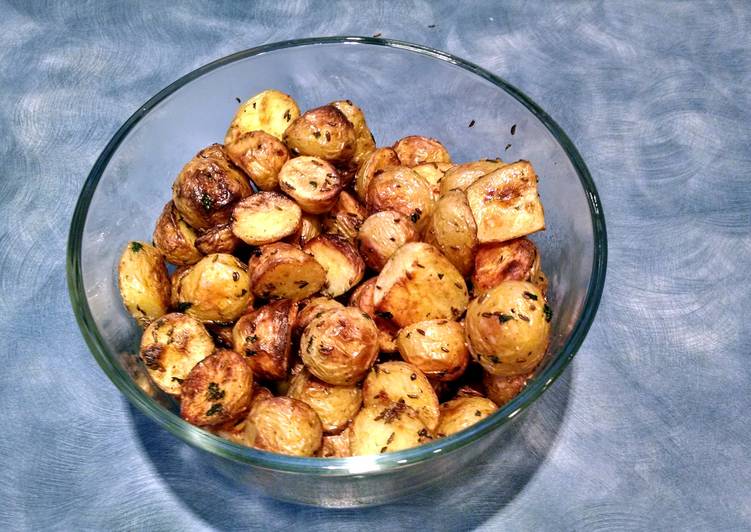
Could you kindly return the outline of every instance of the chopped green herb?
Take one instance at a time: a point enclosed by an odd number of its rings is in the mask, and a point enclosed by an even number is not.
[[[551,308],[546,304],[545,304],[543,308],[543,310],[545,317],[546,322],[550,322],[552,318],[553,313]]]
[[[143,247],[142,243],[136,242],[135,241],[130,243],[130,247],[132,252],[136,253],[140,251]]]
[[[213,416],[223,411],[223,407],[221,403],[214,403],[209,409],[206,413],[207,418],[208,417]]]
[[[207,396],[208,401],[217,401],[225,397],[225,391],[221,389],[217,383],[211,382],[208,387]]]
[[[200,200],[204,210],[208,211],[212,209],[213,205],[213,201],[211,197],[207,194],[203,193]]]
[[[526,290],[523,294],[525,298],[533,300],[538,300],[538,296],[534,294],[527,291]]]

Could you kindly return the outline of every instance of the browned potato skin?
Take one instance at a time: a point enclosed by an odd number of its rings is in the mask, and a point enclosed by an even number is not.
[[[174,205],[189,225],[197,229],[207,229],[214,226],[228,223],[234,203],[251,194],[252,190],[246,178],[226,156],[221,145],[213,145],[198,153],[192,160],[185,165],[177,177],[172,188]]]
[[[453,167],[445,172],[440,184],[440,195],[444,195],[450,191],[456,189],[464,191],[473,183],[481,177],[498,169],[505,165],[500,159],[495,160],[482,160],[461,164]]]
[[[323,268],[314,258],[297,247],[286,243],[278,242],[260,247],[250,260],[249,267],[251,274],[250,282],[254,295],[264,298],[302,300],[321,290],[326,279],[326,274]]]
[[[303,362],[311,373],[327,383],[337,385],[351,385],[360,381],[372,366],[378,354],[378,330],[373,320],[359,309],[348,307],[343,309],[333,310],[313,319],[303,332],[300,342],[300,352]]]
[[[361,109],[350,100],[340,100],[331,103],[330,105],[338,109],[352,124],[354,128],[356,137],[355,148],[355,152],[352,158],[352,162],[355,168],[359,167],[363,162],[376,148],[375,140],[366,122],[365,116]]]
[[[233,322],[243,314],[253,300],[250,290],[250,281],[246,265],[230,254],[213,254],[205,257],[180,276],[177,288],[177,306],[187,314],[205,322]]]
[[[368,267],[376,271],[380,271],[389,259],[402,245],[419,240],[419,236],[416,227],[409,217],[395,211],[381,211],[371,215],[363,222],[357,235],[357,242],[360,253]]]
[[[317,317],[330,310],[341,309],[345,306],[334,299],[324,296],[319,296],[308,299],[301,302],[298,311],[296,320],[294,325],[293,334],[298,337],[312,320]]]
[[[180,308],[179,295],[179,286],[181,278],[185,276],[190,270],[190,266],[182,266],[175,269],[175,270],[170,277],[170,309],[176,310]]]
[[[359,203],[355,197],[346,191],[342,191],[339,196],[336,204],[328,214],[324,217],[323,226],[325,232],[331,234],[336,234],[346,239],[351,242],[354,242],[360,228],[367,217],[367,209]]]
[[[405,361],[419,368],[428,378],[443,381],[452,381],[458,379],[464,372],[469,361],[469,353],[465,345],[464,332],[464,327],[457,322],[445,320],[429,320],[409,325],[401,330],[397,338],[397,345],[400,353]]]
[[[319,235],[304,245],[303,251],[312,255],[326,272],[326,280],[321,291],[323,295],[331,297],[338,297],[346,292],[362,280],[365,269],[365,264],[356,249],[349,241],[338,235]]]
[[[261,192],[243,199],[236,204],[232,212],[231,230],[238,238],[251,245],[261,245],[268,244],[278,241],[295,233],[300,226],[302,215],[301,209],[293,200],[282,194],[274,192]]]
[[[196,233],[182,218],[171,200],[165,206],[157,221],[153,234],[154,245],[160,250],[168,262],[180,266],[193,264],[202,258],[203,254],[195,247]]]
[[[538,251],[534,243],[526,238],[519,238],[505,242],[486,244],[479,247],[474,259],[474,271],[472,275],[472,279],[475,295],[480,295],[507,280],[526,281],[533,282],[538,277],[540,260]]]
[[[122,300],[126,309],[142,327],[151,321],[167,313],[170,305],[170,299],[171,293],[170,280],[162,255],[158,249],[144,242],[132,241],[127,244],[121,257],[118,268],[118,283]]]
[[[276,90],[265,90],[246,101],[239,107],[225,136],[225,143],[230,143],[237,137],[246,132],[261,130],[281,140],[289,124],[300,116],[300,110],[293,98],[286,94]]]
[[[433,196],[431,186],[421,177],[409,168],[403,166],[387,169],[372,178],[369,183],[366,195],[366,204],[370,213],[389,210],[398,212],[409,217],[412,222],[417,224],[422,217],[430,215],[433,205]]]
[[[380,403],[362,408],[353,421],[350,428],[350,452],[352,456],[359,456],[380,454],[402,450],[418,446],[430,441],[432,437],[429,431],[415,411],[404,403]]]
[[[300,156],[292,159],[285,164],[279,174],[279,185],[281,190],[296,200],[303,211],[312,214],[320,214],[330,211],[336,203],[339,195],[343,188],[343,182],[336,168],[321,158],[309,156]]]
[[[242,243],[232,232],[230,223],[212,227],[203,231],[197,238],[195,242],[196,248],[202,253],[206,255],[217,253],[233,254]]]
[[[244,171],[257,187],[264,191],[274,190],[278,185],[278,174],[282,167],[289,159],[289,151],[284,143],[272,135],[261,131],[251,131],[243,133],[225,142],[225,149],[229,158],[240,168]]]
[[[337,386],[326,383],[313,376],[306,368],[293,377],[287,395],[308,404],[319,415],[324,433],[337,433],[344,429],[359,410],[362,404],[362,391],[355,385]]]
[[[238,419],[219,425],[214,428],[214,433],[235,443],[247,446],[252,448],[256,435],[256,429],[254,425],[247,420],[256,405],[263,401],[274,397],[273,393],[266,387],[254,385],[250,408],[247,415]]]
[[[332,434],[324,435],[322,441],[322,446],[319,453],[320,457],[327,458],[343,458],[351,456],[350,445],[351,432],[349,427],[338,434]]]
[[[374,321],[378,329],[379,343],[379,351],[387,353],[392,353],[397,352],[395,337],[399,331],[399,326],[391,320],[383,317],[376,310],[373,301],[373,295],[377,278],[374,277],[360,284],[352,293],[349,300],[349,306],[357,307],[368,314]]]
[[[247,420],[256,428],[254,447],[265,450],[287,455],[304,456],[312,456],[320,449],[322,442],[322,429],[320,421],[314,410],[305,403],[289,397],[275,397],[259,402],[253,409]]]
[[[441,197],[436,203],[433,211],[425,226],[423,233],[423,240],[439,249],[464,277],[469,276],[473,269],[475,251],[477,246],[477,227],[463,191],[454,190]]]
[[[297,304],[288,299],[281,299],[270,303],[248,314],[242,316],[235,325],[232,332],[233,346],[234,350],[243,355],[257,377],[264,380],[280,380],[286,378],[290,360],[292,326],[296,318]]]
[[[529,380],[532,376],[532,372],[524,374],[511,376],[495,375],[485,372],[483,376],[483,383],[487,396],[496,404],[500,407],[511,401],[515,397],[523,390]]]
[[[214,342],[200,321],[184,314],[171,313],[154,320],[145,330],[141,338],[140,355],[150,376],[159,388],[172,395],[179,395],[181,391],[181,384],[195,365],[214,351]]]
[[[215,342],[217,347],[232,349],[233,345],[232,332],[234,324],[227,324],[208,322],[203,324]]]
[[[450,163],[424,163],[411,168],[415,171],[415,172],[426,180],[431,187],[433,193],[434,199],[438,199],[440,195],[441,182],[446,172],[450,169],[454,167],[454,165]]]
[[[393,147],[402,165],[412,167],[426,163],[450,163],[452,162],[449,154],[445,147],[436,139],[414,135],[405,137],[396,142]]]
[[[497,409],[496,404],[489,399],[481,397],[460,397],[447,402],[441,405],[441,415],[440,422],[436,429],[436,435],[440,437],[445,437],[465,429],[494,413]]]
[[[303,212],[300,225],[295,233],[289,237],[285,239],[285,242],[296,245],[300,247],[304,246],[307,242],[319,235],[322,231],[322,224],[320,219],[318,216]]]
[[[529,373],[535,368],[544,355],[549,341],[550,325],[546,318],[544,310],[545,303],[544,296],[534,284],[521,281],[505,281],[471,302],[468,306],[465,325],[467,343],[473,357],[486,371],[495,375],[509,376]]]
[[[253,388],[253,372],[240,355],[231,350],[219,349],[192,368],[182,385],[180,409],[181,417],[192,424],[200,426],[215,426],[240,418],[246,413],[251,403]]]
[[[360,200],[365,202],[368,187],[372,178],[387,169],[400,166],[400,161],[394,150],[389,147],[384,148],[378,148],[367,157],[359,167],[355,176],[355,190]]]
[[[293,153],[317,157],[333,163],[343,163],[351,160],[356,152],[356,144],[357,140],[354,126],[340,110],[333,106],[329,105],[309,110],[292,122],[285,132],[283,138],[284,142]]]

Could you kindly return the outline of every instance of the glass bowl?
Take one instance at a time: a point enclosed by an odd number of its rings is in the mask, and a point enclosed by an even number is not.
[[[594,318],[603,287],[606,265],[606,230],[598,194],[580,154],[559,126],[522,92],[491,73],[447,53],[399,41],[358,37],[333,37],[280,42],[233,54],[193,71],[155,95],[119,129],[96,162],[80,194],[70,230],[67,265],[70,296],[83,336],[104,372],[140,411],[187,443],[214,455],[213,461],[223,472],[276,498],[329,507],[366,506],[394,500],[457,471],[490,448],[496,453],[505,428],[555,381],[579,348]],[[553,313],[551,345],[545,360],[523,392],[493,415],[459,433],[413,449],[375,456],[334,459],[290,457],[239,446],[191,425],[179,418],[175,404],[151,386],[137,357],[139,329],[122,307],[117,288],[116,269],[120,253],[128,239],[150,239],[156,218],[171,195],[170,185],[183,165],[202,147],[222,140],[239,101],[270,87],[292,94],[303,110],[345,97],[362,106],[379,145],[387,145],[411,133],[440,138],[456,162],[498,157],[510,161],[527,158],[540,176],[540,193],[545,207],[547,230],[532,237],[541,249],[544,271],[549,275]]]

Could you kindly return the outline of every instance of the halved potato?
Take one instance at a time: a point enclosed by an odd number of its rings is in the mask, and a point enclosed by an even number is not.
[[[537,177],[530,163],[526,161],[520,161],[501,168],[479,179],[467,188],[466,192],[469,205],[477,225],[477,235],[479,243],[500,242],[527,235],[545,228],[544,213],[537,189]]]
[[[140,346],[140,355],[151,378],[159,388],[172,395],[180,395],[181,385],[193,367],[213,352],[215,346],[211,337],[200,321],[184,314],[172,313],[163,316],[151,322],[142,335]]]
[[[342,191],[339,196],[337,202],[330,212],[324,217],[323,226],[326,233],[332,234],[336,234],[352,242],[354,241],[362,224],[367,217],[367,209],[362,205],[348,192]]]
[[[395,337],[399,330],[398,325],[391,320],[383,317],[376,311],[373,301],[373,296],[377,279],[374,277],[362,283],[352,291],[349,301],[350,306],[357,307],[368,314],[374,321],[378,329],[379,347],[380,351],[386,353],[393,353],[397,351]]]
[[[388,260],[400,247],[409,242],[417,241],[419,237],[414,223],[407,216],[395,211],[382,211],[373,214],[364,220],[357,235],[358,248],[366,264],[375,271],[380,271]]]
[[[170,201],[165,206],[157,221],[153,235],[154,246],[160,250],[168,262],[180,266],[193,264],[202,258],[203,254],[195,246],[196,234],[192,227],[187,224],[174,206],[174,202]]]
[[[317,157],[335,163],[343,163],[351,160],[356,153],[356,133],[353,125],[340,110],[333,106],[329,105],[309,110],[292,122],[285,132],[283,140],[293,153]]]
[[[278,186],[278,174],[282,167],[289,159],[289,152],[285,144],[274,136],[263,131],[248,131],[225,141],[225,149],[229,158],[249,176],[259,189],[266,191],[273,191]]]
[[[397,338],[397,346],[404,360],[417,367],[429,378],[444,381],[452,381],[458,379],[464,372],[469,361],[469,353],[465,344],[464,327],[457,322],[443,319],[418,322],[401,329]]]
[[[305,403],[289,397],[275,397],[261,401],[255,406],[248,417],[248,421],[256,428],[256,435],[253,447],[286,455],[305,456],[312,456],[321,448],[322,438],[322,429],[320,421],[314,410]]]
[[[256,405],[263,401],[274,397],[273,393],[266,387],[254,385],[250,407],[247,415],[215,427],[213,427],[213,432],[218,435],[235,443],[247,446],[252,447],[254,443],[256,435],[256,429],[254,425],[247,420]]]
[[[288,197],[276,192],[261,192],[245,198],[236,204],[232,212],[232,231],[238,238],[251,245],[260,245],[272,243],[280,240],[295,233],[301,222],[302,211],[298,205]]]
[[[437,437],[445,437],[465,429],[494,413],[497,409],[496,404],[489,399],[481,397],[460,397],[442,404],[440,409],[441,415],[440,422],[436,430]]]
[[[301,301],[300,304],[293,330],[294,336],[299,336],[311,321],[321,315],[325,312],[331,310],[344,308],[344,304],[325,296],[320,296]]]
[[[389,168],[400,166],[400,161],[394,150],[389,147],[384,148],[379,148],[372,152],[362,163],[359,167],[355,177],[355,190],[360,200],[365,201],[368,187],[371,179],[385,170]]]
[[[297,304],[288,299],[281,299],[270,303],[248,314],[243,315],[237,322],[232,330],[233,347],[235,351],[245,356],[246,360],[258,378],[266,380],[280,380],[286,378],[290,360],[292,326],[296,318]]]
[[[319,214],[327,212],[333,208],[343,187],[341,178],[334,166],[322,159],[310,156],[300,156],[292,159],[285,164],[279,174],[279,183],[281,190],[293,198],[305,212],[312,214]]]
[[[519,394],[524,388],[529,380],[532,376],[532,372],[513,376],[495,375],[484,371],[483,384],[488,397],[496,404],[500,407],[506,404]]]
[[[486,159],[457,165],[446,171],[440,184],[440,195],[444,195],[450,191],[457,189],[465,192],[469,186],[480,178],[502,167],[506,164],[499,159],[494,160]]]
[[[217,253],[222,253],[233,254],[242,243],[232,232],[230,223],[214,226],[205,230],[196,238],[195,243],[197,249],[202,253],[206,255]]]
[[[275,299],[282,298],[297,300],[304,299],[319,291],[323,286],[326,279],[326,274],[323,268],[314,258],[297,247],[286,243],[277,242],[260,247],[250,260],[251,282],[253,293],[258,297]]]
[[[338,434],[332,434],[324,435],[322,439],[322,446],[319,453],[320,457],[327,458],[327,457],[338,458],[351,457],[350,446],[351,431],[348,427]]]
[[[477,227],[464,193],[458,190],[454,190],[441,197],[436,203],[423,231],[423,237],[424,241],[437,247],[464,277],[468,276],[472,271],[474,255],[477,245]]]
[[[361,109],[350,100],[340,100],[331,103],[330,105],[338,109],[349,121],[353,125],[355,133],[355,150],[352,159],[355,168],[359,167],[362,163],[376,148],[374,137],[367,124],[364,114]]]
[[[417,224],[422,217],[430,215],[433,205],[433,195],[431,186],[419,175],[409,168],[403,166],[387,169],[371,178],[366,195],[366,203],[370,213],[389,210],[398,212],[410,218],[412,222]]]
[[[292,378],[287,395],[308,404],[319,415],[324,433],[337,433],[344,429],[359,410],[362,404],[362,391],[355,385],[349,385],[341,386],[329,384],[313,376],[306,368]]]
[[[480,295],[507,280],[528,281],[533,282],[538,277],[540,260],[538,251],[533,242],[526,238],[518,238],[507,242],[484,244],[478,248],[474,260],[474,271],[472,275],[472,280],[475,296]]]
[[[180,403],[180,415],[187,421],[198,426],[213,426],[225,423],[241,417],[247,412],[251,402],[253,389],[253,372],[245,362],[242,356],[230,350],[219,349],[193,367],[182,385]]]
[[[118,282],[121,298],[126,309],[142,327],[151,321],[167,313],[170,305],[170,279],[161,252],[156,248],[144,242],[138,241],[131,241],[126,246],[119,261],[118,272]]]
[[[452,162],[449,154],[445,147],[436,139],[415,135],[411,135],[403,138],[396,142],[393,147],[402,165],[412,167],[426,163],[450,163]]]
[[[432,439],[429,429],[425,426],[415,411],[404,403],[392,403],[390,404],[376,404],[362,408],[354,419],[350,428],[350,451],[352,456],[360,456],[380,454],[416,447]]]
[[[276,90],[266,90],[257,94],[245,102],[238,108],[225,137],[225,143],[230,143],[244,133],[254,131],[263,131],[280,139],[289,125],[300,116],[300,110],[293,98],[286,94]]]
[[[364,274],[365,266],[363,261],[356,249],[350,242],[338,235],[319,235],[305,244],[303,251],[312,255],[318,263],[322,266],[326,273],[326,280],[321,291],[325,295],[331,297],[338,297],[360,282]]]
[[[308,241],[322,233],[322,224],[320,218],[316,215],[302,212],[301,222],[296,232],[284,240],[287,242],[296,245],[300,247],[304,246]]]
[[[401,327],[420,321],[431,319],[457,319],[464,313],[469,299],[465,281],[456,268],[434,247],[427,243],[415,242],[405,244],[391,257],[379,274],[374,293],[374,306],[386,317],[392,319]]]

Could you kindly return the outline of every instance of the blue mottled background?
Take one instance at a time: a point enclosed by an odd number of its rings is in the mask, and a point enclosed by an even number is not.
[[[287,529],[294,527],[351,530],[360,525],[373,529],[751,529],[751,276],[751,5],[747,2],[476,2],[310,2],[294,0],[245,3],[0,2],[0,346],[0,529]],[[572,366],[518,425],[503,461],[490,457],[474,466],[451,490],[432,490],[390,507],[353,511],[331,511],[287,505],[238,490],[210,470],[191,450],[132,409],[99,369],[81,339],[69,305],[64,272],[65,240],[76,196],[97,155],[122,122],[159,89],[198,66],[229,53],[267,42],[306,36],[373,33],[441,48],[477,63],[517,85],[552,114],[578,146],[600,190],[608,224],[611,252],[606,290],[596,322]]]

